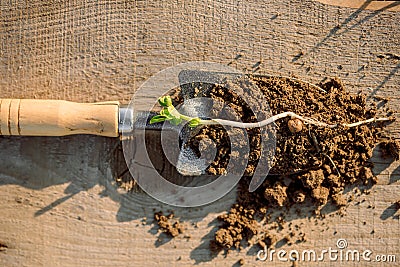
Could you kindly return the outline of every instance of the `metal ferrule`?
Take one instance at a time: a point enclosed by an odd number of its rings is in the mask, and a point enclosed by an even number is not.
[[[120,107],[119,110],[118,129],[119,133],[125,133],[132,132],[133,130],[133,109],[132,109],[128,107]]]

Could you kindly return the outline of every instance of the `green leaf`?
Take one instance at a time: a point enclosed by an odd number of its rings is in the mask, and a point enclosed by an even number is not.
[[[188,125],[189,125],[190,128],[194,128],[200,125],[201,121],[200,118],[193,118],[195,119],[190,120]]]
[[[163,96],[159,98],[158,101],[161,106],[166,107],[172,106],[172,100],[170,96]]]
[[[162,115],[157,115],[153,117],[152,117],[150,121],[150,124],[161,122],[165,121],[166,119],[166,117]]]
[[[166,117],[171,116],[171,115],[168,109],[167,108],[163,108],[160,112],[160,116],[161,115]]]

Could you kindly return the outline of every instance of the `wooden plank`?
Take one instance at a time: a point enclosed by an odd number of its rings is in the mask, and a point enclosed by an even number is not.
[[[326,77],[339,76],[353,92],[362,91],[370,96],[390,97],[393,109],[398,110],[400,103],[398,94],[400,61],[396,55],[400,55],[400,31],[398,24],[400,13],[387,10],[376,11],[333,6],[314,1],[232,1],[159,1],[100,1],[79,0],[56,3],[50,1],[22,2],[1,2],[0,25],[1,40],[0,87],[0,98],[22,98],[59,99],[80,102],[93,102],[118,100],[128,104],[134,92],[148,78],[167,67],[190,61],[204,60],[227,64],[241,71],[262,74],[293,75],[311,82],[319,82]],[[209,206],[193,209],[173,208],[177,217],[183,221],[191,238],[180,237],[171,240],[157,233],[157,228],[152,223],[153,209],[166,211],[171,208],[154,200],[142,192],[126,193],[114,185],[110,162],[111,152],[119,140],[90,136],[71,136],[56,138],[34,137],[30,138],[0,137],[0,243],[8,247],[0,250],[0,266],[73,266],[90,265],[97,266],[190,265],[219,266],[232,265],[243,257],[249,266],[266,265],[270,263],[256,261],[256,250],[233,252],[226,258],[221,254],[214,258],[209,254],[208,243],[216,229],[216,214],[227,210],[234,201],[235,191]],[[293,218],[292,223],[299,224],[309,240],[284,249],[323,249],[336,246],[337,238],[346,238],[351,249],[371,249],[375,254],[396,254],[400,258],[400,231],[398,215],[392,205],[399,197],[399,164],[382,160],[378,150],[374,155],[379,182],[369,195],[358,197],[347,210],[347,215],[328,217],[321,221],[303,216]],[[387,130],[392,137],[399,138],[399,129],[397,121]],[[325,261],[325,266],[339,266],[345,263]],[[289,266],[287,262],[274,261],[275,266]],[[363,263],[351,263],[346,266],[363,266]],[[306,266],[316,266],[321,263],[307,263]],[[388,264],[374,263],[374,267]]]

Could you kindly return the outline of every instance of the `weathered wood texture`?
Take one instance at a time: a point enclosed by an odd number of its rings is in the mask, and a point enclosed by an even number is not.
[[[313,82],[321,81],[326,76],[339,76],[353,92],[361,90],[369,96],[383,96],[391,98],[392,107],[397,110],[400,104],[398,92],[400,81],[400,29],[398,25],[400,13],[391,11],[386,7],[375,10],[367,10],[372,1],[367,1],[358,8],[337,7],[310,0],[300,1],[149,1],[88,1],[2,1],[0,19],[0,98],[19,98],[58,99],[83,102],[120,100],[126,104],[136,89],[152,75],[167,67],[188,61],[203,60],[227,64],[242,71],[268,74],[291,75]],[[225,258],[221,255],[214,258],[209,254],[208,243],[214,231],[216,214],[228,209],[235,197],[235,191],[210,206],[193,209],[174,208],[176,215],[186,222],[188,238],[181,237],[171,240],[157,234],[157,228],[152,223],[153,209],[166,211],[169,207],[154,200],[143,193],[125,193],[114,185],[110,163],[113,149],[119,140],[90,136],[72,136],[59,138],[31,137],[0,137],[0,243],[8,247],[0,246],[0,266],[156,266],[165,265],[186,266],[197,263],[206,266],[220,266],[233,265],[242,256],[249,266],[268,264],[256,260],[255,251],[234,253]],[[337,238],[346,238],[350,249],[371,249],[375,254],[395,254],[400,262],[400,224],[393,202],[399,199],[399,164],[384,161],[377,150],[374,157],[379,182],[370,195],[361,197],[364,202],[351,204],[345,217],[333,216],[320,221],[303,216],[292,216],[292,222],[299,224],[308,237],[308,242],[290,248],[320,250],[335,247]],[[366,263],[349,263],[325,261],[323,266],[364,266]],[[391,125],[388,130],[393,137],[399,138],[399,122]],[[291,264],[274,261],[275,266],[287,266]],[[318,266],[322,263],[307,263],[299,266]],[[400,2],[386,3],[390,7],[398,7]]]

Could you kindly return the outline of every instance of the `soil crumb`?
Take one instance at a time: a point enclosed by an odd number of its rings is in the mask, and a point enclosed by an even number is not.
[[[287,187],[278,182],[271,188],[266,188],[264,192],[264,197],[269,203],[273,205],[277,205],[282,207],[285,203],[287,199],[287,195],[286,190],[287,192]]]
[[[167,234],[172,237],[175,237],[184,232],[184,228],[183,226],[178,220],[174,219],[174,215],[175,214],[171,213],[168,215],[163,215],[162,211],[154,213],[154,219],[156,220],[159,227],[160,227],[161,231]]]

